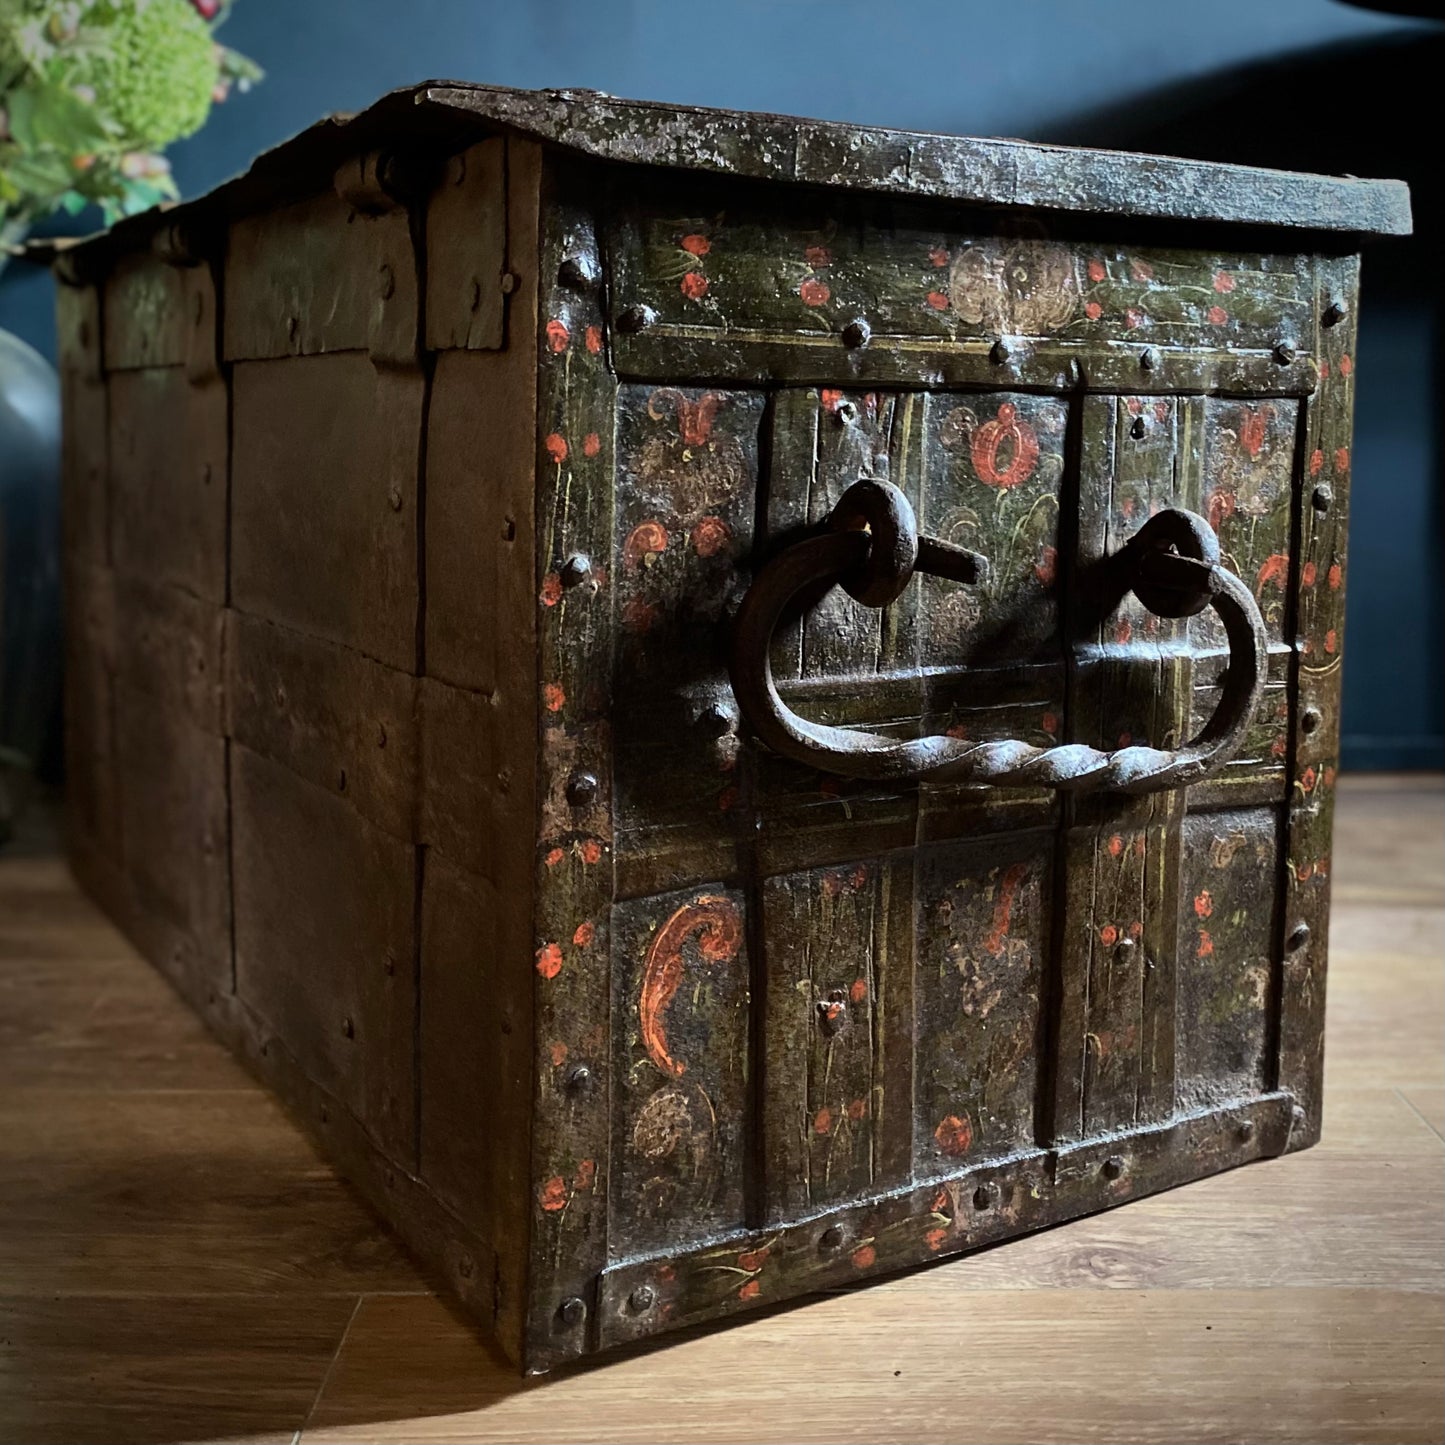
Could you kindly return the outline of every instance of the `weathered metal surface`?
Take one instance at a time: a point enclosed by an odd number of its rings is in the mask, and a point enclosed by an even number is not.
[[[75,868],[148,954],[279,1089],[526,1370],[540,1371],[590,1350],[969,1249],[1311,1141],[1317,1136],[1357,265],[1311,232],[1404,224],[1396,188],[605,102],[451,87],[396,95],[356,120],[319,127],[212,198],[68,253],[64,264],[70,825]],[[855,757],[986,759],[993,775],[842,777]],[[1111,779],[1155,761],[1158,792],[1059,791],[1081,771]],[[1170,771],[1190,741],[1238,751],[1208,776]],[[728,651],[740,605],[750,681],[729,685]],[[757,696],[810,745],[804,758],[771,733]],[[750,640],[749,610],[793,568]],[[1021,759],[1032,787],[994,786]],[[1177,225],[1208,214],[1252,229]]]

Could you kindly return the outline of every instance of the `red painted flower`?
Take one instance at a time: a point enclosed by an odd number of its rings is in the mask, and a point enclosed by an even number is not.
[[[1335,563],[1330,566],[1327,575],[1327,584],[1331,590],[1338,590],[1342,582],[1342,569],[1340,563]]]
[[[1119,936],[1117,927],[1113,924],[1105,924],[1100,931],[1100,940],[1107,948],[1117,943]]]
[[[1114,630],[1115,641],[1121,645],[1128,645],[1132,639],[1132,624],[1129,618],[1122,617],[1117,620]]]
[[[574,1179],[574,1188],[579,1191],[591,1189],[595,1180],[596,1170],[596,1162],[589,1157],[578,1162],[576,1175]]]
[[[544,978],[549,980],[555,978],[561,971],[563,964],[563,957],[559,945],[552,941],[536,951],[535,960],[536,971]]]
[[[759,1249],[740,1253],[737,1260],[738,1267],[750,1273],[755,1273],[761,1270],[771,1250],[766,1246]]]
[[[636,571],[648,557],[662,553],[667,547],[670,539],[666,528],[660,521],[649,519],[639,524],[630,532],[623,545],[623,564],[626,571]]]
[[[1340,447],[1334,453],[1334,468],[1336,472],[1343,472],[1349,469],[1350,455],[1348,447]]]
[[[1257,574],[1256,595],[1261,596],[1265,586],[1272,584],[1282,590],[1289,577],[1289,559],[1286,554],[1276,553],[1269,556],[1261,566]]]
[[[1200,928],[1196,954],[1200,958],[1211,956],[1214,952],[1214,945],[1211,934],[1207,930]]]
[[[805,248],[805,259],[810,266],[817,268],[829,266],[832,261],[831,254],[827,247],[820,245],[813,245]]]
[[[1328,379],[1330,375],[1330,368],[1328,360],[1321,359],[1318,364],[1319,376],[1322,381]]]
[[[543,702],[546,709],[551,712],[559,712],[565,704],[566,700],[565,692],[559,684],[553,683],[544,684],[542,691]]]
[[[1042,730],[1049,735],[1054,735],[1058,732],[1059,722],[1057,715],[1052,712],[1046,712],[1040,720]]]
[[[949,264],[949,253],[944,247],[934,247],[928,254],[929,260],[934,267],[941,268]]]
[[[691,534],[691,542],[696,555],[705,558],[715,556],[727,547],[731,539],[730,529],[721,518],[714,516],[705,516],[694,525]]]
[[[560,601],[563,594],[563,590],[559,575],[555,573],[549,573],[544,579],[539,595],[540,599],[544,605],[550,607],[554,606]]]
[[[1300,784],[1302,791],[1308,794],[1313,791],[1317,778],[1316,770],[1311,765],[1305,769],[1300,778]]]
[[[1125,321],[1128,329],[1137,329],[1143,324],[1146,318],[1146,313],[1138,308],[1130,307],[1125,310]]]
[[[1129,937],[1137,941],[1142,937],[1143,929],[1142,921],[1136,920],[1129,925],[1128,933]]]
[[[1108,851],[1112,857],[1117,858],[1121,856],[1124,850],[1124,841],[1120,835],[1115,834],[1110,839],[1108,845]]]
[[[849,999],[855,1005],[863,1002],[868,994],[868,986],[865,978],[859,978],[854,980],[849,989]]]
[[[1352,373],[1353,365],[1350,356],[1346,354],[1340,357],[1338,364],[1340,375],[1347,378]]]
[[[632,598],[622,607],[621,618],[624,626],[633,632],[644,634],[652,630],[661,616],[657,605],[640,598]]]
[[[693,300],[700,300],[707,292],[709,283],[706,277],[699,273],[690,271],[683,276],[680,283],[680,289],[685,296]]]
[[[1324,455],[1323,451],[1319,449],[1315,449],[1311,455],[1309,463],[1309,472],[1312,477],[1318,476],[1324,465]]]
[[[813,307],[818,307],[827,303],[831,294],[827,284],[815,277],[808,277],[802,281],[799,287],[799,296],[806,305]]]
[[[549,1212],[555,1212],[565,1208],[568,1202],[568,1192],[565,1179],[560,1176],[552,1176],[541,1186],[538,1197],[542,1210]]]
[[[554,463],[560,466],[566,459],[568,455],[568,446],[566,441],[559,433],[551,433],[544,438],[544,446],[548,454]]]
[[[603,855],[603,848],[600,840],[588,838],[580,846],[580,856],[585,864],[594,865],[600,861]]]
[[[566,350],[570,339],[570,334],[566,325],[559,319],[554,318],[548,321],[545,328],[545,332],[550,349],[554,353],[560,353]]]
[[[1153,406],[1153,410],[1156,422],[1163,424],[1167,422],[1169,417],[1169,403],[1164,400],[1157,400]]]
[[[1317,575],[1317,567],[1315,561],[1308,561],[1303,565],[1301,576],[1302,586],[1308,588],[1314,585]]]
[[[1193,903],[1194,911],[1199,918],[1206,918],[1211,916],[1213,912],[1213,904],[1212,895],[1209,890],[1204,890],[1195,896]]]
[[[947,1229],[942,1227],[936,1227],[925,1232],[924,1240],[927,1247],[931,1252],[938,1252],[946,1241],[947,1237]]]
[[[1265,441],[1268,422],[1273,416],[1273,407],[1247,409],[1241,413],[1238,426],[1238,438],[1240,446],[1252,460],[1257,459]]]
[[[566,1060],[570,1053],[569,1046],[563,1041],[554,1041],[549,1047],[550,1058],[554,1067],[560,1067]]]
[[[1134,280],[1141,282],[1152,280],[1154,276],[1153,266],[1139,258],[1131,257],[1129,263],[1131,275]]]
[[[970,453],[976,475],[987,484],[1004,490],[1018,486],[1032,474],[1038,461],[1039,447],[1037,433],[1027,422],[1018,417],[1016,405],[1008,402],[1001,404],[995,418],[974,429],[970,445]]]
[[[583,921],[575,930],[573,936],[573,944],[579,947],[585,947],[591,944],[595,937],[595,925],[590,921]]]
[[[697,257],[703,257],[710,253],[711,243],[709,239],[700,234],[693,233],[682,237],[679,244],[683,250]]]
[[[1212,325],[1221,326],[1227,324],[1229,317],[1227,312],[1221,307],[1216,305],[1211,307],[1207,313],[1207,321]]]
[[[1097,320],[1102,316],[1103,310],[1101,304],[1095,301],[1090,301],[1086,303],[1084,310],[1086,317],[1091,320]]]
[[[865,1244],[856,1249],[850,1257],[854,1266],[860,1269],[866,1269],[871,1267],[876,1263],[877,1255],[875,1247],[870,1244]]]
[[[545,856],[545,863],[548,868],[554,867],[561,863],[565,857],[565,853],[563,849],[559,847],[553,847]]]
[[[1213,288],[1217,293],[1224,294],[1232,292],[1236,289],[1236,278],[1230,273],[1222,270],[1215,273],[1213,279]]]
[[[820,401],[824,408],[830,412],[836,412],[843,402],[843,392],[838,389],[823,388],[820,392]]]
[[[1335,629],[1331,629],[1326,632],[1324,640],[1324,651],[1328,654],[1334,654],[1337,647],[1337,634]]]
[[[867,1100],[860,1098],[856,1098],[848,1103],[847,1112],[849,1119],[855,1122],[860,1121],[866,1117],[868,1110]]]
[[[1087,264],[1087,275],[1090,282],[1095,283],[1103,282],[1107,276],[1107,269],[1103,260],[1098,258],[1091,258]]]
[[[585,333],[585,342],[588,352],[595,355],[601,353],[603,341],[601,327],[594,324],[587,327]]]
[[[1044,585],[1050,585],[1055,581],[1057,565],[1057,548],[1051,545],[1044,545],[1041,549],[1038,560],[1035,564],[1034,573],[1037,579]]]
[[[971,1145],[973,1137],[972,1125],[968,1116],[948,1115],[939,1123],[934,1132],[935,1141],[942,1152],[952,1157],[959,1157],[967,1152]]]
[[[584,456],[591,458],[597,456],[601,448],[599,433],[591,432],[584,437],[583,448]]]
[[[738,1289],[738,1299],[747,1301],[757,1297],[761,1291],[760,1282],[756,1279],[749,1279]]]
[[[825,1136],[831,1133],[833,1125],[833,1119],[831,1109],[826,1106],[817,1111],[812,1122],[813,1131],[818,1135]]]
[[[935,290],[927,293],[926,300],[928,305],[934,309],[941,311],[947,309],[950,304],[948,294]]]

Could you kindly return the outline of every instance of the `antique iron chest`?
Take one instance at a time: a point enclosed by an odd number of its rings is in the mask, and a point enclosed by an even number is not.
[[[949,1255],[1312,1142],[1318,1137],[1359,236],[1409,229],[1403,186],[621,102],[598,95],[433,84],[305,133],[205,200],[137,218],[59,257],[66,408],[69,840],[77,875],[202,1014],[284,1097],[372,1201],[528,1371],[661,1331]]]

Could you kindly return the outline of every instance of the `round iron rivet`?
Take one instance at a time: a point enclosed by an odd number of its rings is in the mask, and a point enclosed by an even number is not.
[[[578,290],[590,289],[598,281],[598,270],[592,258],[584,253],[565,257],[559,267],[558,277],[561,284],[571,289]]]
[[[1004,340],[1000,338],[991,347],[989,355],[990,360],[996,365],[1002,365],[1010,359],[1011,350]]]
[[[1296,924],[1291,931],[1286,941],[1286,947],[1289,952],[1296,952],[1305,947],[1310,937],[1310,930],[1307,924],[1302,921]]]
[[[584,1064],[579,1064],[570,1071],[564,1084],[569,1093],[577,1094],[586,1090],[592,1081],[593,1076],[590,1067]]]
[[[998,1196],[998,1186],[990,1182],[982,1184],[974,1191],[973,1202],[975,1209],[982,1211],[987,1210],[993,1206]]]
[[[1324,310],[1321,319],[1324,326],[1331,327],[1344,320],[1348,313],[1348,305],[1342,300],[1337,298],[1331,300]]]
[[[1314,488],[1312,495],[1312,504],[1315,510],[1321,513],[1327,512],[1333,503],[1334,496],[1332,487],[1327,483],[1321,483]]]
[[[1312,734],[1317,730],[1323,720],[1320,708],[1309,706],[1302,711],[1300,719],[1300,726],[1303,733]]]
[[[1292,1108],[1291,1116],[1292,1120],[1292,1128],[1299,1128],[1304,1126],[1307,1121],[1307,1116],[1306,1111],[1303,1106],[1299,1104],[1295,1104]]]
[[[599,782],[596,774],[583,770],[578,770],[569,777],[565,789],[566,799],[574,806],[581,806],[591,803],[596,796],[599,788]]]
[[[1159,363],[1160,355],[1157,349],[1151,346],[1144,349],[1140,354],[1139,363],[1143,370],[1152,371],[1156,369]]]
[[[349,1016],[343,1019],[341,1026],[341,1032],[343,1036],[348,1039],[353,1039],[355,1034],[354,1022]]]
[[[1126,1166],[1123,1157],[1116,1155],[1111,1155],[1104,1161],[1101,1172],[1105,1178],[1112,1181],[1118,1179],[1124,1174]]]
[[[589,557],[579,553],[568,558],[560,569],[559,576],[562,585],[569,588],[577,586],[589,579],[592,572],[592,565]]]
[[[1285,342],[1279,342],[1274,346],[1272,354],[1275,362],[1281,365],[1287,365],[1293,362],[1297,356],[1296,348]]]
[[[1127,961],[1132,957],[1137,945],[1135,939],[1126,935],[1119,939],[1115,947],[1115,957],[1121,961]]]
[[[698,713],[697,725],[710,736],[722,737],[734,731],[738,722],[736,710],[721,702],[714,701],[707,704]]]
[[[871,327],[865,318],[855,318],[844,327],[842,333],[843,344],[850,349],[859,349],[866,346],[871,338]]]
[[[651,1286],[644,1284],[635,1288],[628,1297],[629,1308],[635,1313],[644,1313],[651,1309],[656,1299],[655,1292]]]
[[[560,1304],[557,1311],[557,1319],[560,1325],[569,1328],[574,1328],[582,1324],[586,1316],[586,1305],[580,1298],[570,1297]]]
[[[1142,439],[1146,434],[1147,429],[1145,421],[1142,416],[1136,416],[1131,423],[1130,428],[1130,436],[1134,439]]]
[[[1245,1119],[1240,1121],[1237,1127],[1237,1136],[1241,1141],[1246,1143],[1253,1139],[1256,1132],[1256,1123],[1251,1119]]]
[[[822,1250],[831,1252],[840,1249],[844,1242],[844,1233],[840,1226],[834,1225],[828,1227],[819,1238],[819,1246]]]
[[[518,276],[509,270],[501,273],[499,280],[500,291],[505,295],[511,295],[518,287]]]
[[[626,307],[620,314],[617,322],[619,329],[626,333],[636,334],[650,327],[656,320],[656,312],[648,305],[639,304]]]
[[[389,300],[395,292],[395,275],[390,264],[383,262],[379,269],[379,293],[382,300]]]
[[[840,425],[846,425],[856,420],[858,413],[857,405],[851,401],[844,401],[837,406],[834,411],[835,421]]]

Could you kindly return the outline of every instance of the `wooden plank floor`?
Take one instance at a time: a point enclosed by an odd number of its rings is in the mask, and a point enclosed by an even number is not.
[[[671,1441],[1442,1441],[1445,1373],[1445,779],[1345,779],[1337,834],[1325,1139],[1315,1151],[1247,1168],[980,1254],[523,1386],[429,1287],[290,1123],[77,892],[44,840],[0,862],[0,1441]]]

